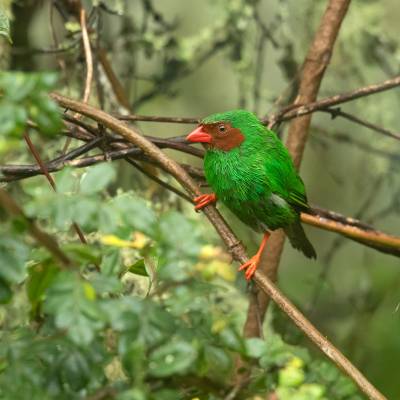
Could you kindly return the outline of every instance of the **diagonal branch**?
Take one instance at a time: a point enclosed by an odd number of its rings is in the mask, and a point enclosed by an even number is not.
[[[361,391],[371,399],[381,400],[386,399],[339,350],[330,343],[280,291],[263,273],[256,271],[254,278],[255,283],[270,296],[276,303],[309,338],[317,345],[319,349],[351,378],[357,384]],[[162,165],[186,190],[191,197],[201,194],[200,189],[181,166],[167,156],[152,143],[138,133],[107,113],[90,106],[53,93],[52,97],[60,106],[65,107],[91,118],[120,135],[130,142],[142,149],[146,155]],[[204,213],[213,225],[227,246],[234,259],[242,263],[248,260],[245,249],[213,205],[210,205],[204,208]]]

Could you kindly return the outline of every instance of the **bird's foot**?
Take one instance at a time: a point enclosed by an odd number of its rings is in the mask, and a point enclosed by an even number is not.
[[[249,259],[249,260],[239,267],[238,271],[246,270],[245,275],[246,280],[250,280],[253,276],[260,262],[262,253],[270,236],[270,232],[265,232],[264,235],[263,239],[257,252],[254,256]]]
[[[194,202],[196,203],[195,208],[196,211],[198,211],[205,207],[206,206],[217,201],[217,198],[215,194],[213,193],[209,194],[204,194],[194,198]]]
[[[252,257],[245,263],[239,267],[238,271],[246,270],[245,272],[245,276],[246,280],[250,280],[253,276],[257,268],[260,261],[260,256],[258,253]]]

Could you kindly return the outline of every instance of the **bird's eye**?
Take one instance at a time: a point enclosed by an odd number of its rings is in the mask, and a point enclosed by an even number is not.
[[[218,129],[219,133],[224,133],[226,132],[226,128],[224,124],[220,124],[219,126],[218,124]]]

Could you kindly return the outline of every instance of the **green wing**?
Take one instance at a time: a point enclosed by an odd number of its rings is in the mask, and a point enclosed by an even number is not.
[[[309,210],[309,206],[307,200],[304,183],[298,174],[294,166],[290,155],[278,138],[273,151],[269,150],[264,156],[264,162],[267,180],[271,192],[281,197],[298,212]]]
[[[310,208],[308,204],[307,197],[305,191],[304,184],[301,178],[297,175],[297,177],[300,183],[297,185],[301,186],[301,189],[293,188],[289,191],[289,197],[288,201],[290,205],[298,211],[308,211]]]

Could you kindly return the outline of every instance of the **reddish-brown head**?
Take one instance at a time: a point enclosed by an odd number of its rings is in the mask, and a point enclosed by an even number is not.
[[[218,122],[202,123],[192,132],[185,138],[190,142],[199,143],[206,143],[209,147],[225,151],[228,151],[237,147],[245,140],[245,137],[239,129],[232,126],[230,122],[220,121]]]

